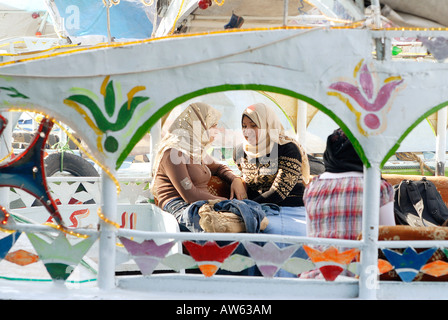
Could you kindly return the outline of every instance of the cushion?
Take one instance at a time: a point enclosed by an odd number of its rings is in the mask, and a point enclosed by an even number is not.
[[[208,189],[210,193],[214,195],[223,197],[228,198],[230,197],[230,188],[229,184],[222,180],[220,177],[216,176],[212,176],[208,183]]]

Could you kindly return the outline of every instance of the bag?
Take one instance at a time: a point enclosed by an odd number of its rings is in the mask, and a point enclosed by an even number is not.
[[[396,223],[398,225],[409,225],[415,227],[440,226],[444,224],[448,219],[448,209],[441,196],[432,182],[423,177],[420,181],[404,180],[400,182],[400,184],[394,186],[394,211]]]
[[[206,232],[234,233],[239,233],[246,232],[246,225],[242,217],[232,212],[226,211],[216,211],[214,207],[216,203],[220,202],[220,200],[211,200],[199,207],[198,213],[200,217],[199,223],[202,229]],[[264,230],[269,222],[265,216],[260,225],[260,231]]]

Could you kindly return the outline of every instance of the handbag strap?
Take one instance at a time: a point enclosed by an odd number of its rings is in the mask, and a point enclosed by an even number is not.
[[[410,200],[422,222],[425,227],[426,225],[423,218],[424,203],[421,195],[418,189],[418,188],[414,182],[410,180],[407,180],[406,183],[407,187],[406,189]]]

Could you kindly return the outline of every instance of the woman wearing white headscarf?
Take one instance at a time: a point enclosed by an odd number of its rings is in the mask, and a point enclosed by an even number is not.
[[[206,153],[207,148],[213,140],[212,132],[221,116],[220,112],[205,103],[193,103],[188,106],[178,117],[170,127],[167,133],[160,143],[153,168],[153,180],[152,191],[160,208],[173,214],[179,221],[181,212],[191,203],[202,200],[225,200],[225,198],[211,194],[208,190],[207,185],[212,175],[216,175],[226,182],[231,185],[232,193],[236,198],[241,199],[247,197],[242,180],[235,175],[230,168],[215,161],[211,156]]]

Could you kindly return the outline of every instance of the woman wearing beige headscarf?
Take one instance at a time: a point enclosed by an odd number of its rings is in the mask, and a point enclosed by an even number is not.
[[[263,233],[304,236],[306,235],[306,215],[303,201],[304,183],[308,182],[310,173],[307,155],[298,142],[286,135],[283,127],[274,110],[261,103],[257,103],[246,108],[242,115],[242,127],[244,139],[243,143],[235,149],[234,159],[246,183],[248,198],[262,204],[275,204],[279,206],[279,210],[271,210],[266,213],[269,223]],[[276,275],[281,276],[292,275],[282,270]],[[300,257],[306,258],[305,254],[298,253]]]
[[[242,116],[242,125],[244,140],[241,146],[236,150],[235,160],[242,173],[248,189],[248,197],[260,203],[273,203],[283,206],[303,206],[302,196],[304,189],[302,182],[309,183],[309,167],[307,155],[297,141],[286,135],[283,127],[275,112],[264,104],[258,103],[246,108]]]
[[[205,103],[193,103],[186,108],[171,125],[167,133],[159,145],[153,169],[153,184],[151,189],[159,207],[173,214],[179,221],[181,212],[191,203],[202,200],[224,200],[226,199],[209,193],[207,185],[212,175],[216,175],[226,182],[231,185],[232,193],[236,198],[241,199],[246,197],[246,192],[242,180],[235,175],[230,168],[219,163],[206,153],[207,148],[213,140],[213,132],[222,114]]]

